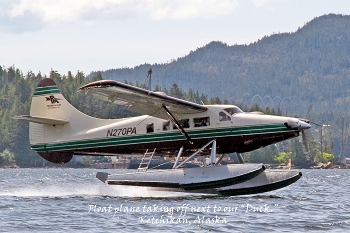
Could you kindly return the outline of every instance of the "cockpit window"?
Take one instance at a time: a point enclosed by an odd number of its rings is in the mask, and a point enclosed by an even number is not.
[[[231,115],[238,113],[243,113],[243,112],[240,108],[236,107],[230,107],[232,108],[228,108],[224,109],[225,111]]]
[[[222,121],[230,121],[231,119],[231,117],[224,112],[222,110],[219,114],[219,120]]]

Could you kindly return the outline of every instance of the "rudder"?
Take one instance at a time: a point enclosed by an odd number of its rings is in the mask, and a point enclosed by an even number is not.
[[[14,118],[19,119],[29,120],[29,139],[33,149],[36,150],[36,145],[44,145],[51,142],[59,137],[64,127],[64,125],[69,123],[74,113],[78,113],[80,116],[80,112],[69,103],[61,93],[56,84],[51,78],[45,78],[40,81],[35,90],[32,100],[30,112],[30,115],[20,116]],[[69,162],[73,158],[73,153],[68,151],[67,152],[53,151],[47,151],[40,149],[37,153],[45,159],[51,162],[60,164]]]
[[[63,124],[64,123],[68,123],[72,110],[76,110],[64,97],[61,93],[56,84],[53,80],[49,78],[45,78],[40,81],[34,93],[32,100],[30,112],[30,116],[44,119],[49,119],[56,120],[58,124],[61,120]],[[45,124],[45,122],[36,122],[41,123]]]

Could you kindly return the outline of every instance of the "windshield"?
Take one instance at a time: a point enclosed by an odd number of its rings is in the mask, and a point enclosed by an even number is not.
[[[224,109],[225,111],[231,115],[238,113],[243,113],[243,112],[240,108],[236,107],[232,107]]]

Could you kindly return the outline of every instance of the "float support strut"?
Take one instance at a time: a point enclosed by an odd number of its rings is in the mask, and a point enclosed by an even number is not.
[[[212,151],[213,152],[214,149],[216,155],[216,141],[217,140],[214,140],[216,139],[212,140],[205,145],[190,156],[185,160],[178,165],[174,167],[177,168],[178,168],[190,160],[199,153],[212,143],[215,144],[215,148],[213,144]],[[212,158],[212,153],[211,155]],[[214,141],[215,143],[213,143]]]

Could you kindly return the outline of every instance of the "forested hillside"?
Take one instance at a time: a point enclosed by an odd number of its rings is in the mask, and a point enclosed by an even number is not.
[[[332,111],[349,112],[350,72],[350,16],[334,15],[327,15],[317,18],[306,24],[295,32],[270,35],[265,37],[254,43],[247,45],[237,45],[229,46],[222,42],[212,42],[194,51],[185,56],[164,64],[146,64],[131,68],[113,69],[101,72],[104,79],[126,80],[144,82],[146,72],[149,68],[153,68],[153,84],[168,88],[175,82],[181,88],[186,89],[191,88],[201,93],[205,93],[209,96],[216,96],[233,101],[237,104],[250,105],[252,101],[261,103],[261,99],[265,97],[263,102],[271,107],[289,109],[289,113],[305,115],[312,104],[311,112],[318,112],[326,110]],[[283,106],[280,101],[284,99]]]

